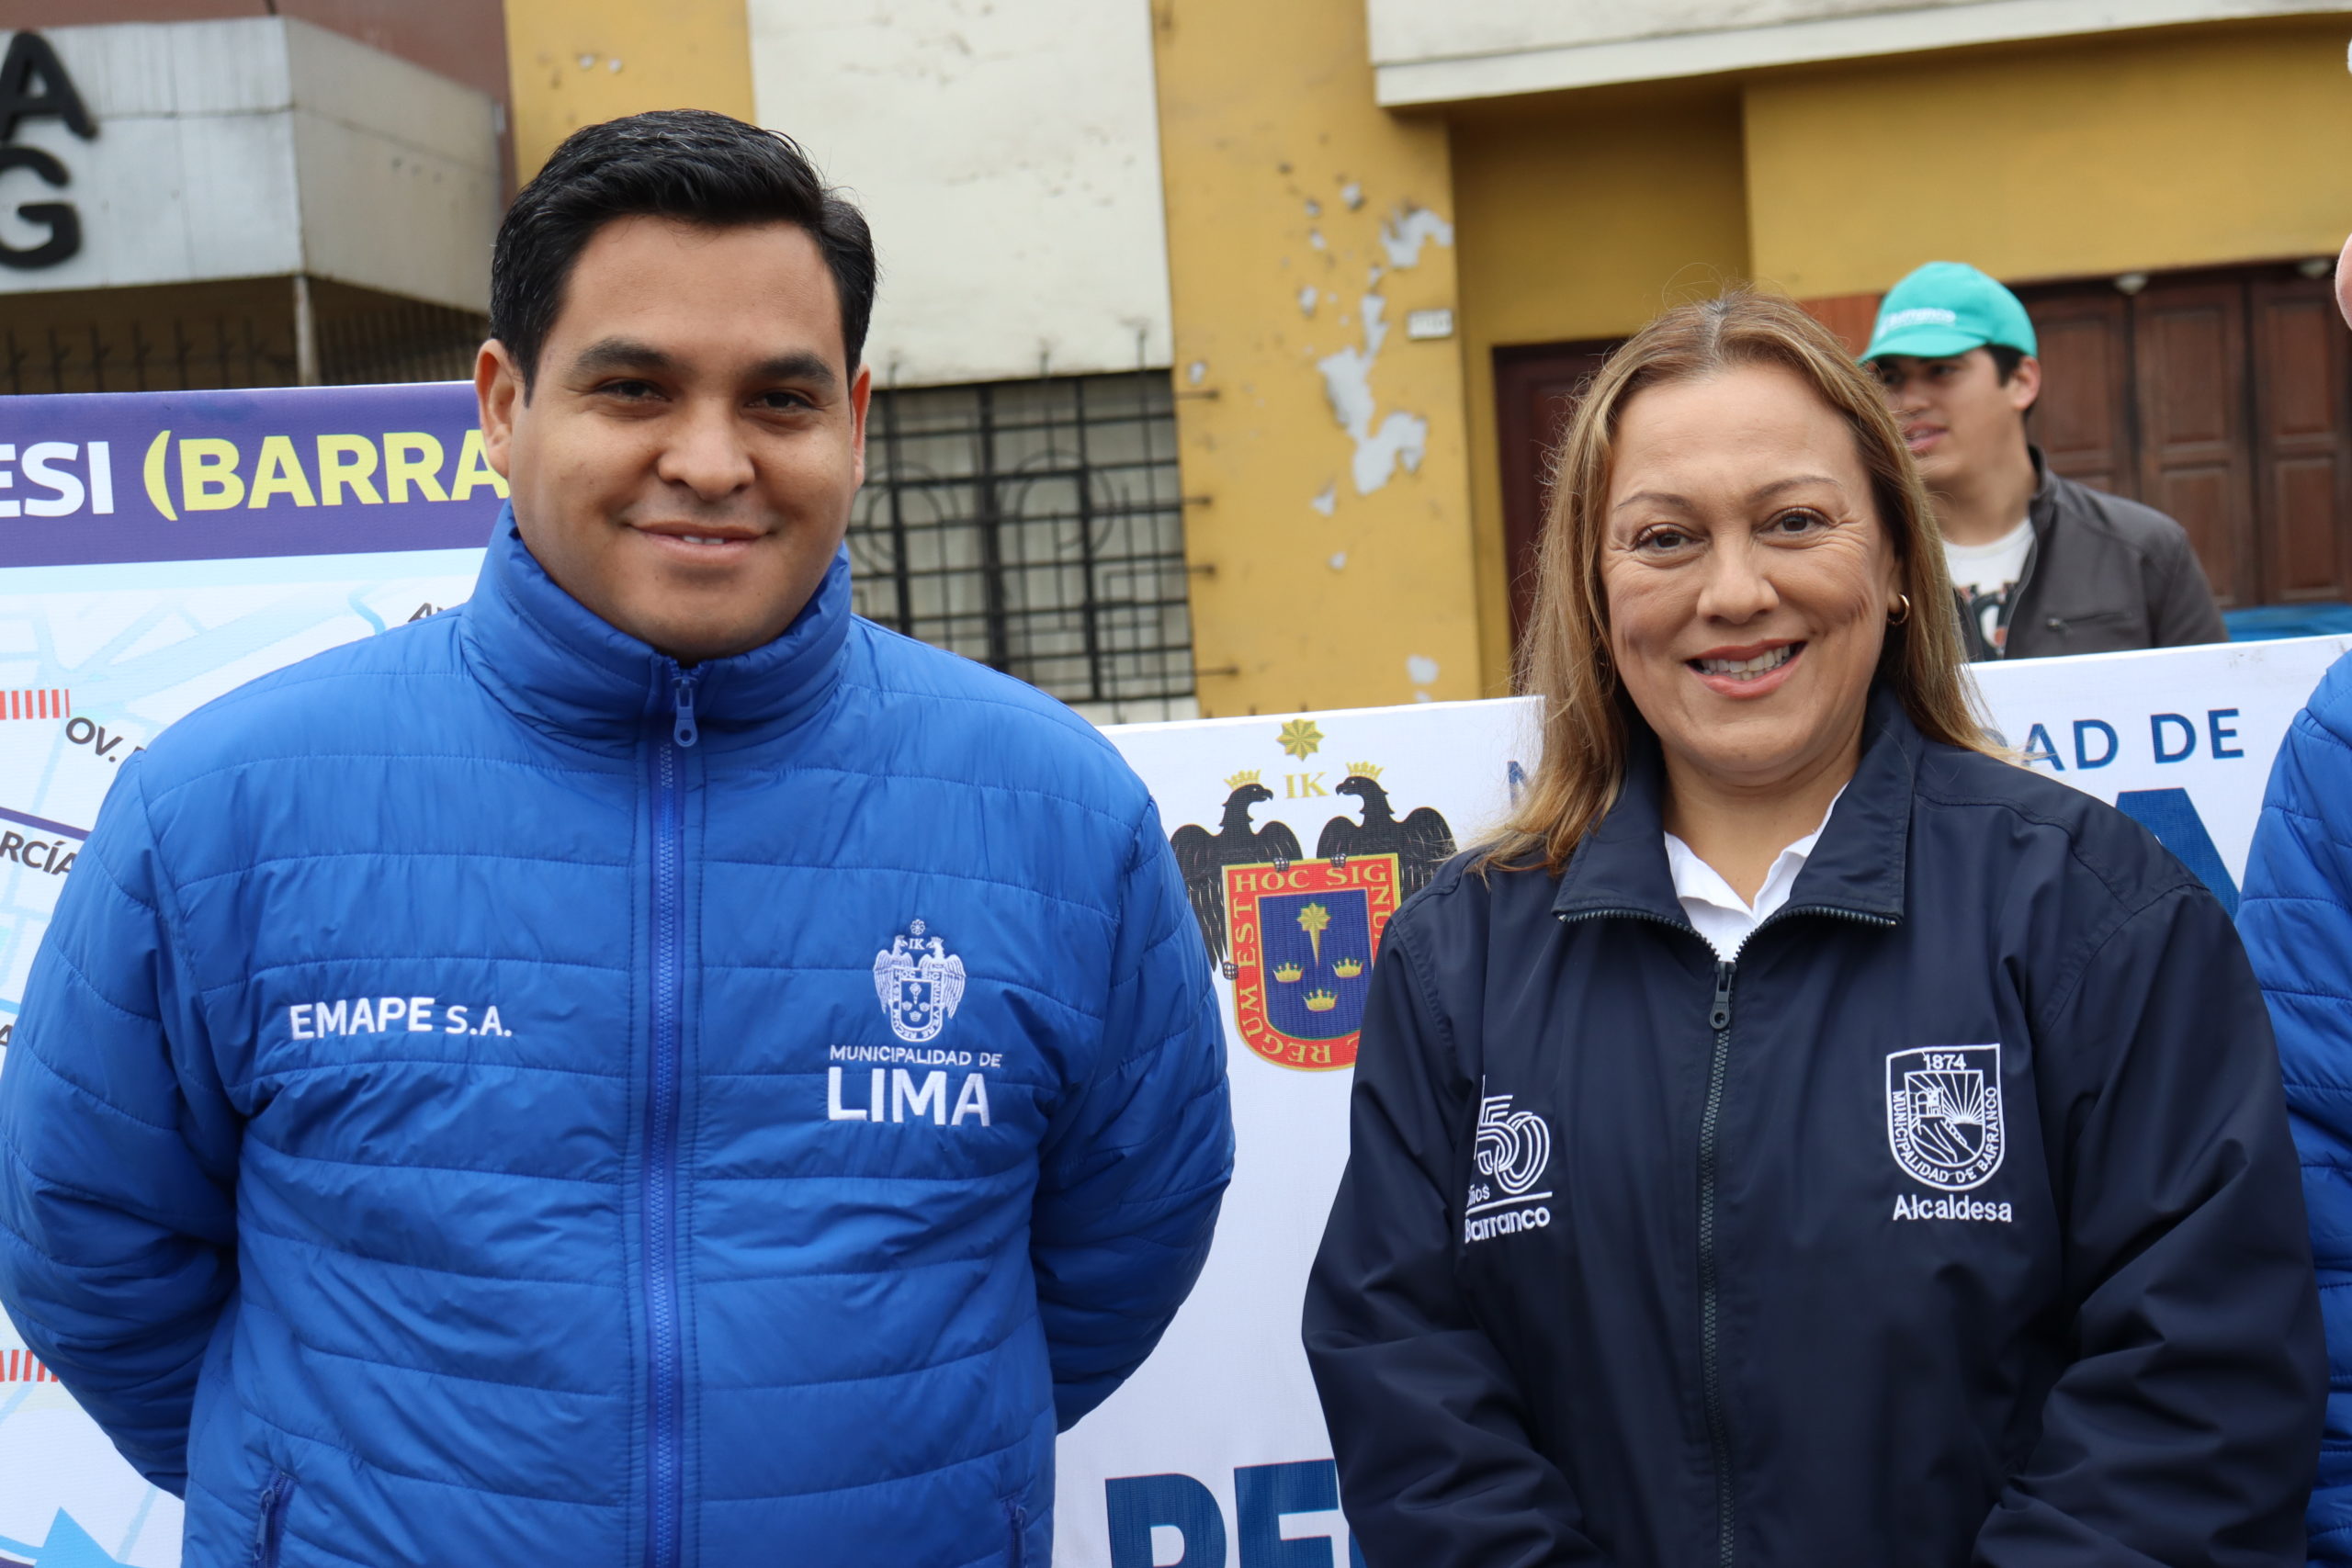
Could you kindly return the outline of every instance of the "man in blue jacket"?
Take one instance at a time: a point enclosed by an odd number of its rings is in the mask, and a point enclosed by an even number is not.
[[[2250,854],[2237,924],[2265,991],[2276,1032],[2291,1123],[2302,1166],[2303,1187],[2331,1362],[2326,1427],[2308,1520],[2311,1561],[2352,1568],[2352,657],[2335,663],[2290,728],[2274,767]]]
[[[680,110],[581,130],[519,197],[501,229],[479,385],[488,452],[513,485],[473,600],[459,610],[306,661],[209,705],[123,769],[36,962],[0,1093],[0,1296],[28,1343],[149,1478],[187,1498],[187,1565],[1040,1564],[1050,1554],[1053,1442],[1143,1360],[1197,1276],[1231,1161],[1222,1043],[1204,956],[1150,800],[1105,741],[1026,685],[854,618],[842,537],[861,468],[873,255],[865,223],[784,140],[718,116]]]
[[[2276,1034],[2293,1134],[2297,1142],[2330,1363],[2326,1426],[2307,1522],[2311,1562],[2352,1568],[2352,655],[2336,661],[2290,726],[2276,761],[2249,855],[2237,923],[2250,960],[2265,990]],[[2335,275],[2339,311],[2352,321],[2352,243],[2348,241]]]

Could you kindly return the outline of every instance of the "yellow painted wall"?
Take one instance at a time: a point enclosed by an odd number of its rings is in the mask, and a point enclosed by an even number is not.
[[[2352,77],[2346,73],[2346,21],[2342,17],[2143,32],[1798,72],[1757,81],[1747,91],[1747,141],[1756,270],[1801,297],[1883,289],[1913,266],[1939,256],[1968,260],[2004,278],[2057,277],[2333,254],[2352,224]]]
[[[581,126],[653,108],[706,107],[749,120],[755,119],[745,0],[506,0],[514,140],[518,184],[528,179],[566,135]]]
[[[1395,265],[1380,233],[1415,208],[1455,219],[1444,123],[1394,116],[1374,104],[1361,0],[1156,0],[1155,32],[1179,408],[1188,554],[1195,570],[1191,603],[1202,712],[1225,715],[1476,696],[1482,689],[1459,340],[1408,340],[1409,311],[1458,305],[1454,248],[1431,239],[1410,268]],[[1366,297],[1379,298],[1389,331],[1371,363],[1374,428],[1400,410],[1429,422],[1421,465],[1362,495],[1351,475],[1356,445],[1335,414],[1318,363],[1349,349],[1364,350]]]
[[[1453,181],[1461,231],[1459,251],[1484,692],[1498,695],[1510,690],[1511,653],[1493,356],[1496,346],[1624,336],[1669,304],[1712,293],[1747,273],[1748,243],[1738,99],[1730,87],[1597,91],[1462,112],[1453,125]]]

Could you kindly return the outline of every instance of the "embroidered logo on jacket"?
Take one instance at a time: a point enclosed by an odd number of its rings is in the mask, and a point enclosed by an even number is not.
[[[1939,1191],[1961,1192],[1980,1186],[1999,1169],[2005,1148],[1998,1043],[1962,1046],[1934,1046],[1890,1054],[1885,1060],[1888,1131],[1893,1157],[1906,1175]]]
[[[926,935],[927,924],[919,918],[876,957],[873,972],[878,1000],[893,1032],[903,1042],[919,1044],[933,1039],[959,1007],[966,987],[966,969],[960,957],[949,954],[942,939]]]
[[[1550,1225],[1552,1216],[1544,1201],[1552,1196],[1550,1190],[1533,1190],[1547,1172],[1551,1150],[1549,1123],[1534,1111],[1511,1110],[1511,1095],[1482,1096],[1474,1145],[1474,1166],[1484,1179],[1472,1182],[1465,1208],[1465,1244]]]

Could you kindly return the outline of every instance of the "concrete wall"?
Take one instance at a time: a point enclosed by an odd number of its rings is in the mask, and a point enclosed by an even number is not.
[[[1585,0],[1570,6],[1555,0],[1366,0],[1380,102],[1391,105],[1427,104],[2017,40],[2103,34],[2124,26],[2162,26],[2337,10],[2340,0]]]
[[[2352,85],[2345,66],[2346,23],[2339,17],[2150,32],[2031,48],[1928,56],[1777,75],[1747,86],[1745,132],[1756,274],[1804,297],[1882,290],[1921,261],[1962,258],[2008,279],[2034,279],[2334,254],[2352,222]]]
[[[744,0],[506,0],[506,51],[511,69],[514,156],[518,180],[527,181],[566,135],[582,126],[650,109],[700,107],[751,120],[754,113]]]
[[[884,272],[867,356],[886,385],[950,384],[1061,373],[1130,370],[1170,364],[1170,313],[1148,0],[938,0],[917,6],[899,0],[749,0],[752,71],[760,121],[799,139],[831,181],[848,187],[872,220]]]
[[[82,252],[59,265],[9,274],[12,291],[78,289],[302,273],[471,310],[486,303],[489,252],[502,186],[492,101],[446,78],[299,20],[266,18],[51,28],[45,33],[98,123],[99,135],[85,141],[54,118],[25,121],[16,141],[47,150],[68,168],[71,184],[54,192],[28,173],[12,173],[0,195],[0,234],[18,247],[40,243],[48,232],[15,216],[24,201],[65,199],[80,211]]]
[[[1182,462],[1201,711],[1212,716],[1473,696],[1481,691],[1476,570],[1470,523],[1462,351],[1450,320],[1443,337],[1411,335],[1414,312],[1458,310],[1453,181],[1444,124],[1389,116],[1373,103],[1360,0],[1161,0],[1158,55]]]

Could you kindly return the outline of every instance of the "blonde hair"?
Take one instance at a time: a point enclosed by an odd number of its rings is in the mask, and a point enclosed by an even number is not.
[[[1511,818],[1476,863],[1482,867],[1543,867],[1555,874],[1614,803],[1623,784],[1632,724],[1640,721],[1610,658],[1608,608],[1600,572],[1613,439],[1624,408],[1640,391],[1754,365],[1792,371],[1846,420],[1869,475],[1876,511],[1896,550],[1909,615],[1888,626],[1877,676],[1891,682],[1911,721],[1928,739],[1993,754],[1969,680],[1943,552],[1927,494],[1880,387],[1826,329],[1788,299],[1742,288],[1667,311],[1618,349],[1592,378],[1556,453],[1531,614],[1520,654],[1520,688],[1542,698],[1542,759]]]

